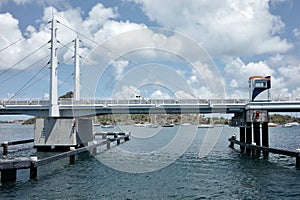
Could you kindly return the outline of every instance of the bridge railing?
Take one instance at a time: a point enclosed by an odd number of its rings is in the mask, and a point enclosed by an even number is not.
[[[94,105],[92,104],[99,105],[117,105],[115,104],[121,105],[142,104],[153,104],[157,105],[166,104],[244,104],[248,103],[248,100],[244,99],[149,99],[143,98],[145,99],[125,99],[121,100],[113,99],[105,99],[107,100],[99,99],[84,99],[76,100],[76,101],[72,99],[61,99],[58,104],[65,105]]]
[[[59,105],[122,105],[145,104],[163,105],[174,104],[191,104],[189,105],[196,104],[207,104],[211,105],[218,104],[224,105],[233,104],[246,104],[250,102],[246,99],[151,99],[147,98],[127,99],[106,99],[88,98],[84,98],[79,100],[75,100],[71,98],[59,99],[58,102]],[[0,99],[0,107],[4,107],[8,105],[19,105],[21,106],[28,105],[49,106],[49,99],[16,99],[14,100]],[[281,102],[292,101],[288,99],[278,99],[275,101],[273,100],[272,102]],[[300,100],[296,99],[295,102]]]
[[[28,99],[17,99],[15,100],[0,100],[0,104],[4,106],[5,105],[35,105],[48,106],[49,104],[49,100],[44,100]]]
[[[244,99],[150,99],[146,98],[136,99],[125,99],[121,100],[115,99],[95,99],[89,98],[77,100],[75,100],[71,98],[67,98],[63,99],[59,99],[58,104],[61,105],[116,105],[145,104],[153,104],[157,105],[166,104],[244,104],[248,103],[248,100]],[[49,100],[31,99],[18,99],[14,100],[0,100],[0,104],[4,106],[7,105],[33,105],[48,106],[49,104]]]

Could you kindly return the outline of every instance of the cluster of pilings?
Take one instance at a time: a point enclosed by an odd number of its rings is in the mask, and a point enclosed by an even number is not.
[[[261,124],[259,123],[261,122],[246,122],[245,126],[241,126],[240,129],[240,142],[259,146],[269,147],[269,137],[268,122],[264,122]],[[256,156],[261,154],[261,150],[255,150],[248,148],[244,146],[240,146],[240,148],[241,152],[245,153],[250,156],[251,155]],[[268,154],[270,153],[262,151],[264,156],[268,156]],[[261,125],[261,129],[260,126],[260,125]]]
[[[111,148],[111,143],[116,142],[118,146],[123,139],[124,142],[129,141],[130,133],[128,132],[115,132],[113,133],[97,133],[94,135],[101,135],[104,139],[99,141],[94,139],[93,143],[87,146],[78,148],[73,147],[69,147],[70,151],[60,153],[46,158],[40,159],[36,156],[26,157],[18,157],[14,158],[8,157],[8,146],[12,145],[23,144],[33,142],[33,139],[27,140],[18,141],[10,142],[5,142],[0,145],[3,147],[3,158],[0,158],[1,183],[13,182],[16,181],[17,175],[17,170],[22,169],[30,169],[30,179],[34,179],[37,178],[37,168],[40,166],[45,165],[58,160],[69,157],[71,163],[75,163],[75,156],[80,153],[86,152],[88,151],[95,155],[97,154],[97,147],[105,145],[107,150]],[[108,136],[113,136],[113,138],[106,137]]]
[[[235,135],[229,138],[231,148],[234,148],[234,144],[239,145],[242,153],[246,153],[249,156],[260,156],[262,152],[262,154],[266,157],[271,153],[289,156],[296,158],[296,167],[300,168],[300,148],[295,151],[286,150],[274,148],[269,148],[269,138],[268,119],[268,115],[267,111],[261,111],[263,110],[257,111],[247,111],[246,115],[239,115],[234,117],[235,124],[237,124],[240,128],[240,141],[238,141]],[[244,120],[246,121],[244,124]]]

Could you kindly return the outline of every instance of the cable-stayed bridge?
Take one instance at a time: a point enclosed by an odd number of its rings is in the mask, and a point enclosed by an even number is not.
[[[80,80],[79,55],[78,51],[79,47],[79,40],[75,39],[75,52],[74,81],[74,98],[58,98],[58,60],[57,56],[58,52],[57,47],[60,43],[56,38],[57,23],[64,25],[53,18],[51,24],[51,47],[50,62],[41,69],[12,96],[12,98],[0,100],[0,115],[19,114],[31,115],[38,117],[35,126],[35,146],[40,148],[55,146],[77,146],[92,140],[93,136],[93,124],[92,119],[87,119],[86,116],[91,116],[107,114],[195,114],[218,113],[234,114],[235,126],[245,127],[246,124],[259,123],[264,123],[268,122],[268,112],[300,112],[300,101],[296,101],[274,102],[269,99],[266,101],[254,101],[254,98],[261,92],[270,88],[270,77],[250,77],[252,97],[248,99],[143,99],[143,98],[119,100],[115,99],[109,100],[104,100],[92,98],[90,99],[80,97]],[[16,96],[23,90],[37,83],[33,81],[48,64],[50,64],[50,85],[49,100],[37,100],[33,99],[23,100],[16,100]],[[23,60],[16,63],[0,73],[0,77],[4,77],[7,72],[12,70],[30,56],[28,54]],[[7,77],[0,81],[2,83],[6,82],[11,77]],[[10,45],[0,50],[1,53],[12,45]],[[39,48],[31,53],[33,54],[41,48]]]

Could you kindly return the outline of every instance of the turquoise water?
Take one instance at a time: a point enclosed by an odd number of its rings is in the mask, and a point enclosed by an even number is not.
[[[213,128],[217,131],[210,131],[192,126],[154,129],[129,126],[120,126],[113,130],[132,131],[131,140],[118,146],[113,146],[111,150],[107,151],[103,148],[98,149],[99,153],[95,158],[87,153],[78,156],[75,164],[69,164],[68,158],[39,168],[37,181],[28,180],[30,170],[22,170],[18,172],[17,182],[13,184],[5,184],[0,187],[0,199],[7,199],[300,199],[300,170],[295,168],[295,158],[277,155],[271,155],[267,158],[251,158],[239,153],[237,145],[235,150],[228,148],[228,139],[234,132],[238,133],[238,129],[227,127]],[[300,127],[286,128],[270,128],[270,146],[293,150],[299,147]],[[9,125],[0,124],[0,141],[33,138],[33,126]],[[17,146],[9,155],[37,154],[29,145],[21,147],[27,149],[24,154]]]

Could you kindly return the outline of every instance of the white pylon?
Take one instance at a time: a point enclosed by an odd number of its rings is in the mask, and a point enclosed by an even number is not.
[[[59,117],[58,95],[57,83],[58,78],[57,77],[57,48],[56,29],[56,20],[53,16],[51,24],[51,52],[50,71],[51,69],[50,78],[50,99],[49,116],[52,117]]]
[[[75,40],[75,52],[74,59],[75,57],[74,66],[74,98],[75,100],[79,100],[80,98],[80,74],[79,57],[80,59],[79,52],[79,40],[77,37]]]

